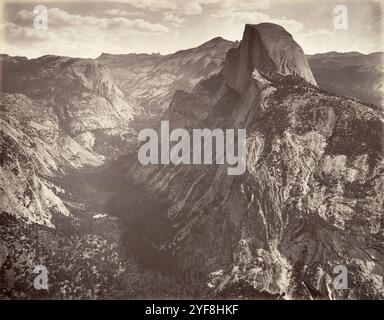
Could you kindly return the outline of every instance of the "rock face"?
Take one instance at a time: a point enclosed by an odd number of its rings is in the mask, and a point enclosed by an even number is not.
[[[60,198],[59,188],[50,182],[74,169],[99,166],[128,152],[136,142],[136,132],[134,128],[138,119],[157,113],[167,106],[175,90],[180,89],[189,90],[200,80],[218,71],[222,64],[227,50],[237,44],[220,38],[216,38],[198,47],[166,56],[133,54],[125,55],[113,55],[103,54],[97,60],[52,56],[45,56],[31,60],[21,57],[0,56],[2,76],[1,91],[1,146],[2,150],[1,167],[1,211],[11,213],[27,221],[53,226],[51,222],[52,213],[70,214]]]
[[[51,210],[68,215],[68,211],[60,200],[52,191],[48,182],[41,177],[51,174],[55,170],[59,171],[58,166],[60,155],[56,141],[57,137],[57,124],[53,114],[35,104],[29,99],[22,95],[2,95],[1,100],[1,157],[0,178],[1,192],[0,199],[2,212],[11,212],[18,217],[30,222],[36,222],[52,226],[51,221]]]
[[[1,133],[1,154],[0,183],[2,187],[0,197],[1,211],[10,213],[27,221],[52,226],[51,218],[53,213],[69,215],[69,211],[59,197],[64,191],[53,184],[53,180],[72,170],[87,167],[100,166],[107,159],[115,158],[123,153],[134,138],[134,133],[129,124],[137,112],[135,108],[125,101],[124,95],[116,85],[108,70],[96,61],[88,59],[74,59],[65,57],[47,56],[31,60],[3,55],[1,59],[2,75],[2,89],[0,109]]]
[[[0,143],[1,147],[1,154],[0,179],[1,191],[0,195],[1,211],[10,213],[28,222],[38,223],[52,227],[51,217],[53,213],[69,215],[69,212],[60,198],[65,191],[52,183],[52,179],[62,175],[72,169],[88,166],[100,166],[104,161],[104,157],[83,146],[67,134],[60,128],[57,115],[47,103],[41,101],[37,102],[32,100],[21,94],[2,94],[1,98],[0,111],[1,133]]]
[[[224,72],[229,85],[242,95],[250,80],[252,72],[255,68],[267,74],[276,72],[285,75],[293,75],[301,77],[310,84],[316,85],[316,82],[309,67],[302,49],[293,39],[291,35],[285,31],[285,29],[278,25],[269,23],[264,23],[257,25],[246,25],[241,43],[238,50],[235,49],[231,51],[226,61]]]
[[[162,118],[170,121],[171,128],[247,128],[247,172],[240,176],[228,176],[224,165],[143,165],[136,163],[127,174],[127,165],[119,169],[127,178],[127,185],[134,184],[115,198],[110,209],[126,221],[127,233],[136,252],[156,252],[180,269],[199,271],[204,275],[208,285],[217,293],[229,296],[308,298],[384,298],[383,283],[384,268],[383,192],[384,180],[383,145],[383,119],[380,112],[369,106],[346,98],[337,97],[318,89],[302,52],[289,35],[281,27],[268,24],[247,26],[240,46],[228,53],[224,69],[219,73],[201,82],[189,93],[178,91],[174,96],[169,109]],[[333,284],[335,268],[341,265],[348,269],[348,290],[337,290]],[[159,258],[154,264],[164,261]]]
[[[104,150],[106,136],[127,142],[131,133],[129,124],[138,111],[134,106],[126,101],[124,95],[115,83],[109,71],[99,63],[91,59],[80,59],[52,56],[45,56],[40,58],[30,60],[2,59],[2,69],[5,80],[2,84],[2,91],[8,94],[22,94],[34,101],[41,102],[51,109],[57,118],[59,128],[66,134],[81,143],[90,150],[108,157],[119,153],[118,146]]]

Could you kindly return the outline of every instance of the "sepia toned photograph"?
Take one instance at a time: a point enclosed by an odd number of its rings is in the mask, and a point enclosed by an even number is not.
[[[3,0],[0,7],[0,300],[203,300],[207,301],[280,300],[382,300],[384,296],[384,2],[379,0],[76,0],[40,1]],[[222,310],[215,303],[186,310],[147,303],[144,315],[163,315],[180,318],[183,314],[236,314],[238,307],[235,303]]]

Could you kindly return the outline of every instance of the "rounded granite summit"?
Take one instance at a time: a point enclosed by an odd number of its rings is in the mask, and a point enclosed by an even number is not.
[[[279,73],[285,75],[293,75],[301,77],[310,84],[317,85],[302,49],[291,36],[282,26],[271,23],[262,23],[257,25],[247,24],[245,27],[242,40],[238,48],[232,50],[228,55],[225,67],[225,72],[229,83],[234,89],[240,93],[245,89],[250,80],[251,74],[255,68],[265,73]]]

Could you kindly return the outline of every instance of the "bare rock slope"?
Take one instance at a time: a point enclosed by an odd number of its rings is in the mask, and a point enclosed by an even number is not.
[[[227,296],[314,298],[384,298],[383,282],[384,270],[383,190],[384,186],[383,145],[383,119],[381,113],[368,105],[326,93],[317,87],[301,50],[288,33],[278,26],[267,24],[247,26],[240,47],[229,51],[224,68],[221,72],[201,82],[189,93],[178,91],[174,96],[168,112],[164,116],[173,128],[247,128],[247,172],[239,176],[228,176],[224,165],[143,165],[136,163],[127,174],[124,164],[119,174],[125,172],[128,186],[135,183],[130,189],[123,189],[111,203],[111,209],[125,221],[129,242],[138,254],[152,252],[142,259],[152,260],[155,253],[164,258],[151,263],[165,262],[182,269],[200,272],[208,285],[215,292]],[[349,290],[338,290],[333,286],[334,268],[343,264],[348,270]],[[271,43],[265,39],[274,38],[276,29],[283,40]]]
[[[46,56],[31,60],[3,55],[1,59],[2,83],[0,109],[1,133],[0,200],[2,213],[9,213],[26,221],[52,226],[52,214],[71,214],[59,197],[66,191],[54,185],[52,181],[74,169],[99,166],[107,159],[112,159],[122,154],[129,146],[135,135],[129,124],[138,111],[124,99],[124,95],[116,85],[108,70],[94,60],[88,59],[74,59],[66,57]]]

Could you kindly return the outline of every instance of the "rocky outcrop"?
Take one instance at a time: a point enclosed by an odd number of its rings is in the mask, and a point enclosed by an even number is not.
[[[217,293],[226,296],[305,298],[384,298],[383,283],[384,269],[383,194],[384,178],[383,145],[383,119],[379,112],[367,105],[345,98],[334,96],[318,89],[315,85],[303,54],[294,43],[281,27],[262,24],[255,26],[247,26],[239,48],[229,52],[223,72],[199,83],[190,94],[177,91],[164,118],[169,120],[171,127],[196,128],[247,128],[247,172],[240,176],[228,176],[224,165],[142,165],[137,162],[125,176],[135,185],[128,191],[123,191],[113,202],[112,210],[127,222],[127,232],[135,235],[133,242],[142,249],[156,251],[172,260],[180,269],[199,271],[206,275],[207,285]],[[335,266],[344,265],[348,271],[348,290],[338,290],[333,284]],[[269,45],[259,39],[274,39],[277,33],[281,36],[283,45]],[[147,204],[138,207],[138,202]]]

